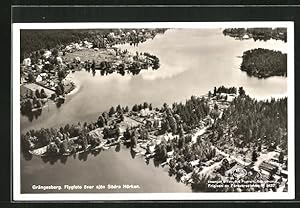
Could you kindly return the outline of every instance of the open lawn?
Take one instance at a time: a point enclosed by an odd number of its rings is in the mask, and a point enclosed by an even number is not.
[[[114,60],[118,60],[118,59],[112,51],[112,49],[108,50],[109,49],[100,49],[97,51],[93,49],[92,49],[84,48],[86,49],[79,50],[72,53],[66,53],[64,57],[63,55],[63,59],[68,62],[71,62],[75,59],[73,58],[79,57],[81,62],[82,61],[84,62],[89,60],[90,61],[95,60],[96,62],[109,61]]]

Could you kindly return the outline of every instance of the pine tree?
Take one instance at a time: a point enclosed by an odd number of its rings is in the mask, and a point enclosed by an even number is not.
[[[115,111],[114,107],[111,107],[109,111],[109,117],[111,117],[114,113],[115,115]]]

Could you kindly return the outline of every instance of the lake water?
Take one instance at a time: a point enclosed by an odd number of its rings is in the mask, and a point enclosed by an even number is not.
[[[138,75],[134,76],[127,74],[123,76],[116,74],[101,76],[98,70],[95,76],[85,71],[76,72],[72,75],[81,84],[77,92],[67,97],[65,104],[58,108],[53,104],[43,109],[42,115],[30,122],[27,117],[21,115],[21,133],[33,128],[38,129],[44,127],[58,127],[65,124],[89,121],[94,121],[98,118],[99,114],[113,106],[120,104],[123,106],[127,105],[131,108],[135,104],[143,103],[145,101],[150,102],[155,107],[160,107],[164,102],[169,103],[184,101],[194,95],[201,95],[206,93],[215,86],[243,86],[249,95],[258,99],[266,99],[271,97],[281,97],[287,95],[287,79],[283,77],[273,77],[265,79],[260,79],[253,77],[249,77],[246,73],[238,70],[242,60],[240,57],[244,51],[255,48],[267,48],[287,52],[287,45],[281,41],[271,40],[266,42],[250,40],[239,41],[232,38],[223,36],[221,29],[174,29],[166,31],[164,35],[157,35],[153,40],[149,40],[137,47],[126,45],[117,46],[122,49],[127,49],[132,52],[148,52],[159,57],[161,66],[157,71],[143,71]],[[151,163],[147,166],[142,159],[131,159],[130,151],[121,148],[120,152],[116,153],[112,150],[105,151],[96,156],[91,156],[85,161],[69,157],[65,163],[59,161],[51,165],[37,158],[27,161],[22,158],[21,169],[22,190],[26,192],[31,191],[31,184],[77,184],[82,182],[94,184],[109,183],[140,183],[143,192],[167,192],[171,191],[184,192],[191,191],[188,187],[182,184],[178,184],[174,178],[168,176],[166,170],[154,167]]]
[[[77,154],[75,158],[73,156],[60,158],[55,158],[54,161],[48,161],[33,157],[30,161],[22,162],[22,182],[21,190],[23,193],[32,192],[45,192],[40,190],[32,190],[32,185],[57,185],[61,186],[68,185],[83,185],[103,185],[107,187],[109,185],[121,185],[126,184],[139,185],[140,188],[136,189],[107,189],[97,190],[99,189],[87,190],[82,189],[71,191],[74,192],[142,192],[191,192],[191,188],[181,183],[178,183],[174,177],[169,177],[167,168],[156,167],[152,159],[150,160],[148,166],[143,156],[134,155],[131,151],[122,145],[101,152],[97,154],[86,154],[88,153]],[[69,192],[63,189],[59,192]]]

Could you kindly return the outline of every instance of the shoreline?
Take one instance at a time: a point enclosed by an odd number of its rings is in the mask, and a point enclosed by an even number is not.
[[[66,94],[67,96],[76,94],[80,89],[81,87],[81,81],[80,83],[79,79],[75,78],[74,73],[75,73],[77,72],[72,73],[74,72],[72,72],[70,71],[68,75],[64,78],[64,81],[71,81],[69,82],[73,83],[74,88],[69,92]]]
[[[220,112],[221,112],[229,106],[232,101],[233,100],[223,100],[223,98],[215,99],[217,98],[209,98],[207,93],[204,94],[196,97],[207,99],[209,100],[210,106],[213,106],[213,104],[218,103],[219,105],[222,103],[228,103],[224,105],[227,107],[221,107],[220,105]],[[137,124],[142,125],[146,125],[141,121],[139,121],[134,118],[136,117],[132,115],[133,111],[132,110],[128,111],[130,112],[124,113],[124,117],[126,117],[126,119],[122,122],[127,125],[131,126],[129,121],[127,120],[132,120]],[[65,79],[74,81],[74,84],[76,84],[76,87],[69,93],[66,95],[71,95],[77,93],[79,90],[81,85],[80,84],[79,80],[73,77],[71,73],[69,73],[66,77]],[[193,137],[193,142],[196,142],[196,137],[201,135],[204,134],[208,127],[209,126],[202,126],[202,128],[195,128],[196,131],[197,129],[197,133],[192,133]],[[161,137],[157,136],[153,136],[150,140],[161,140]],[[104,130],[101,128],[97,128],[95,129],[90,131],[90,133],[96,130]],[[156,113],[160,115],[161,117],[160,112],[156,112],[156,110],[153,110],[152,113]],[[121,136],[116,139],[122,143],[121,140]],[[147,143],[147,140],[142,142],[141,143],[142,140],[137,143],[138,144],[145,142]],[[117,119],[113,116],[110,120],[115,120]],[[33,150],[36,150],[42,148],[46,147],[44,146]],[[142,119],[146,119],[145,118],[138,116],[136,116]],[[123,129],[122,133],[126,131]],[[231,95],[233,94],[229,94],[227,95]],[[137,126],[139,125],[135,125],[133,126]],[[174,135],[177,136],[177,134]],[[79,152],[74,152],[77,153]]]
[[[114,49],[114,45],[125,44],[132,44],[137,47],[139,43],[145,42],[149,39],[154,38],[157,34],[164,33],[167,29],[157,29],[141,30],[135,30],[127,31],[126,35],[120,31],[108,33],[106,35],[113,39],[108,41],[106,37],[102,45],[99,42],[100,38],[95,42],[84,41],[80,40],[74,43],[72,42],[65,46],[59,48],[55,47],[36,57],[40,62],[40,69],[36,70],[37,64],[31,64],[31,55],[23,59],[29,61],[27,65],[23,62],[20,69],[27,73],[21,74],[21,84],[29,84],[33,83],[43,88],[54,91],[48,97],[55,95],[53,99],[60,96],[63,101],[66,95],[72,95],[77,93],[81,86],[81,82],[72,75],[74,68],[79,68],[79,70],[88,66],[88,71],[93,70],[93,74],[97,70],[101,70],[101,75],[108,74],[115,72],[119,73],[123,75],[127,72],[131,72],[133,74],[137,74],[142,70],[148,70],[150,66],[153,69],[159,69],[159,58],[146,52],[138,59],[139,55],[129,54]],[[65,85],[65,92],[60,92],[61,90],[57,91],[61,93],[56,93],[56,89],[63,75],[58,74],[62,71],[69,74],[61,80],[70,82]],[[44,72],[40,70],[47,64],[51,64],[52,69]],[[67,63],[67,68],[60,71],[58,65]],[[58,63],[50,63],[48,59],[51,57],[56,58]],[[96,63],[89,63],[89,59],[92,58],[99,59]],[[79,54],[83,49],[90,53],[93,52],[93,54]],[[123,63],[116,63],[116,59],[120,59]],[[58,53],[55,57],[54,50]],[[42,56],[47,58],[42,61]],[[32,111],[28,103],[29,109],[29,111]],[[129,37],[134,37],[132,41]],[[100,53],[101,49],[104,54]],[[54,83],[51,79],[55,79]],[[67,56],[70,56],[68,61]],[[82,59],[80,62],[80,55]],[[82,61],[86,58],[85,62]],[[60,102],[61,105],[64,102]]]
[[[113,113],[106,122],[111,123],[102,127],[97,126],[86,134],[99,141],[95,143],[77,143],[78,137],[66,137],[70,139],[58,140],[59,147],[51,147],[57,143],[57,141],[53,141],[46,146],[28,151],[33,156],[50,158],[54,156],[60,157],[65,156],[69,156],[96,151],[106,150],[116,145],[124,145],[129,146],[132,154],[141,155],[147,163],[152,157],[156,162],[158,166],[168,166],[171,175],[175,175],[177,180],[183,183],[194,185],[195,190],[199,184],[199,180],[209,179],[210,175],[221,177],[226,177],[225,172],[234,171],[234,167],[239,167],[246,168],[256,173],[263,169],[261,165],[264,161],[267,165],[271,158],[265,159],[265,152],[279,155],[276,149],[268,151],[266,147],[261,148],[257,157],[259,162],[253,163],[250,154],[250,145],[246,153],[241,154],[238,150],[242,149],[239,146],[234,152],[227,148],[223,148],[211,142],[208,137],[213,131],[209,128],[213,128],[216,121],[222,118],[224,112],[231,104],[233,100],[222,97],[224,93],[229,96],[234,95],[230,92],[218,92],[212,96],[199,95],[198,99],[207,98],[207,104],[211,110],[207,115],[199,120],[198,125],[191,125],[192,129],[181,130],[182,137],[179,131],[175,133],[170,130],[166,130],[162,133],[163,127],[149,127],[145,122],[147,119],[134,110],[124,113],[124,119],[120,121],[118,126],[114,125],[112,130],[112,124],[119,119],[118,112]],[[201,147],[206,153],[205,157],[196,157],[186,160],[184,164],[178,157],[181,157],[176,146],[180,144],[182,140],[187,147]],[[137,125],[133,128],[129,129],[130,123],[127,119],[131,120],[137,115],[141,120],[143,126]],[[163,113],[159,110],[151,110],[151,114],[159,119],[163,117]],[[70,141],[80,147],[73,150],[68,147]],[[282,175],[281,168],[275,174],[278,180]],[[143,134],[144,128],[147,132],[148,137],[141,137]],[[115,129],[119,129],[119,133],[115,135]],[[61,152],[61,148],[66,148],[66,152]],[[176,145],[168,150],[170,144]],[[286,183],[282,183],[280,187],[283,188]],[[233,165],[227,168],[226,163]],[[109,132],[110,136],[106,138],[107,133],[104,132]],[[95,131],[94,137],[90,134]],[[266,177],[270,173],[265,172]],[[167,112],[168,107],[164,107]],[[136,137],[136,133],[141,135]],[[203,145],[208,141],[208,145]],[[238,97],[236,93],[234,97]],[[165,152],[161,150],[165,148]],[[243,157],[243,154],[248,155]]]

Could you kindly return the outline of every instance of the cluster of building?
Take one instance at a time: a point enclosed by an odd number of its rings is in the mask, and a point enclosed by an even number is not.
[[[50,51],[45,51],[44,55],[39,59],[38,59],[36,63],[32,63],[31,59],[29,58],[24,59],[21,65],[21,78],[20,82],[23,87],[33,90],[31,86],[39,85],[39,86],[44,88],[45,90],[55,92],[56,87],[68,73],[68,68],[63,62],[62,58],[60,56],[54,57]]]
[[[157,34],[158,33],[162,33],[167,29],[134,29],[130,30],[126,29],[119,29],[119,30],[115,32],[111,32],[106,36],[108,37],[104,37],[104,43],[108,46],[110,46],[116,44],[123,44],[125,43],[136,44],[136,45],[141,42],[145,42],[147,39],[151,39],[155,37]]]

